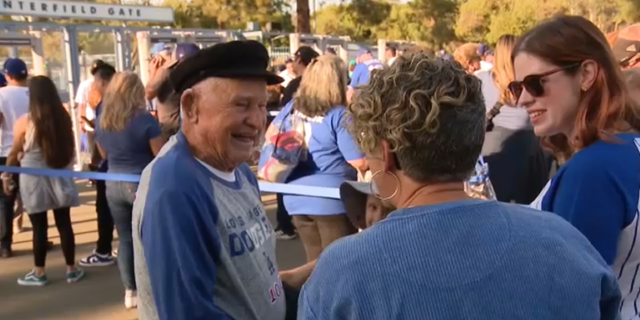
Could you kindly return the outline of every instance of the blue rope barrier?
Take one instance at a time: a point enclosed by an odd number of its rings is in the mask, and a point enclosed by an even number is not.
[[[18,174],[24,174],[55,177],[96,180],[111,181],[133,182],[138,183],[140,180],[140,175],[130,174],[105,173],[99,172],[78,172],[70,170],[48,169],[22,167],[4,166],[0,166],[0,172],[6,172]],[[337,199],[341,199],[338,188],[317,187],[313,186],[293,185],[278,183],[274,183],[259,181],[259,187],[261,192],[266,193],[279,193]]]

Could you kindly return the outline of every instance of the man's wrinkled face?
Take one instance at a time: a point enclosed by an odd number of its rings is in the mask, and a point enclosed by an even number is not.
[[[183,120],[185,135],[195,136],[192,143],[198,144],[199,153],[205,153],[203,161],[217,164],[220,170],[230,171],[244,162],[250,160],[254,149],[260,142],[266,122],[267,93],[265,80],[249,80],[210,78],[184,92],[182,97],[183,111]],[[190,94],[195,95],[193,101],[184,98]]]

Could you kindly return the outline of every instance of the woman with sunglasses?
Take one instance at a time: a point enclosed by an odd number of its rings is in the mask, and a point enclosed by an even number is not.
[[[640,280],[635,281],[640,271],[640,222],[638,217],[640,184],[640,118],[631,104],[621,72],[601,31],[585,18],[574,16],[561,16],[539,25],[521,37],[515,47],[512,56],[516,80],[509,85],[519,105],[527,107],[536,135],[543,137],[543,143],[556,154],[568,159],[531,205],[536,208],[556,213],[570,222],[588,238],[617,276],[622,293],[621,310],[623,319],[636,318],[640,293]]]
[[[540,145],[539,140],[534,133],[526,110],[516,106],[514,98],[509,89],[509,85],[514,79],[513,64],[510,56],[517,41],[517,36],[505,34],[499,38],[495,47],[494,67],[490,70],[476,72],[476,76],[482,80],[482,90],[487,111],[487,130],[483,147],[482,154],[489,167],[489,175],[498,200],[504,202],[514,202],[520,204],[528,204],[533,201],[548,181],[550,166]]]

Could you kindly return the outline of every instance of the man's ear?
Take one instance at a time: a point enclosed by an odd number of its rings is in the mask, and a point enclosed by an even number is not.
[[[188,89],[183,92],[181,96],[180,101],[182,112],[182,117],[183,121],[191,122],[195,124],[198,122],[198,118],[197,97],[195,91],[192,89]]]

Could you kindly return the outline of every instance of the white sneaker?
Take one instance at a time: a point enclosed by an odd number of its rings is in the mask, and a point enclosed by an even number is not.
[[[130,309],[137,308],[137,295],[136,291],[131,290],[127,290],[126,289],[125,294],[124,304],[127,309]]]

